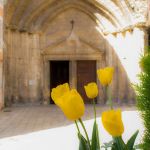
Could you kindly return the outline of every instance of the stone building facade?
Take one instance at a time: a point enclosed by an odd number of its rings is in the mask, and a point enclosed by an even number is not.
[[[10,105],[17,103],[40,103],[48,104],[52,102],[50,98],[50,90],[58,84],[66,82],[69,82],[71,87],[76,88],[85,99],[85,103],[89,102],[85,96],[83,89],[83,85],[91,81],[97,82],[99,87],[99,96],[96,103],[104,104],[106,101],[106,93],[99,83],[96,74],[96,69],[108,66],[113,66],[115,69],[115,73],[113,82],[111,86],[113,99],[117,103],[133,103],[135,98],[135,92],[130,84],[138,82],[137,75],[140,71],[138,63],[140,56],[143,52],[148,40],[148,0],[73,0],[8,0],[1,4],[1,11],[3,10],[3,4],[4,6],[4,18],[1,12],[0,16],[1,26],[1,33],[3,33],[0,38],[3,44],[1,45],[0,54],[0,86],[0,94],[1,106]]]

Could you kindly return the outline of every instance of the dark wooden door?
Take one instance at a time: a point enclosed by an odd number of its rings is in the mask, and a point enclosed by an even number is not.
[[[84,88],[84,84],[85,85],[90,82],[96,82],[96,61],[92,61],[86,60],[88,61],[84,60],[86,61],[77,61],[77,88],[79,92],[84,100],[85,103],[91,103],[92,101],[87,98]]]
[[[67,83],[65,82],[69,83],[69,61],[50,61],[50,87],[51,89],[54,88],[60,84]],[[54,104],[52,103],[54,103],[52,99],[50,99],[50,103]]]

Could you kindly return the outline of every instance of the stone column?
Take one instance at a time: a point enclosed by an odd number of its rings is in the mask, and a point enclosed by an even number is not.
[[[103,102],[103,97],[101,96],[105,93],[103,93],[101,85],[99,84],[99,80],[97,74],[96,75],[96,82],[98,86],[98,91],[99,91],[97,99],[97,103],[103,103],[102,100]],[[96,63],[96,71],[101,68],[102,67],[101,64],[101,60],[97,60]],[[96,73],[97,73],[98,72],[96,72]]]
[[[44,75],[43,73],[43,80],[44,78],[43,82],[44,86],[43,91],[44,100],[44,104],[49,104],[50,96],[50,80],[49,82],[50,78],[50,71],[49,66],[50,68],[49,63],[49,61],[44,60],[44,64],[43,68],[44,70],[43,71]]]
[[[100,69],[104,68],[105,66],[105,62],[103,54],[102,54],[100,59],[96,61],[96,80],[98,87],[99,92],[97,102],[99,104],[103,104],[101,105],[105,104],[106,94],[106,92],[103,86],[101,85],[97,75],[97,70]]]
[[[0,3],[0,109],[2,109],[4,105],[3,92],[3,84],[4,86],[3,81],[3,1],[1,0]]]
[[[148,0],[148,7],[147,12],[148,10],[147,15],[147,19],[148,17],[147,21],[147,25],[150,26],[150,1]]]
[[[77,88],[77,68],[76,61],[70,61],[69,66],[69,81],[71,88]]]

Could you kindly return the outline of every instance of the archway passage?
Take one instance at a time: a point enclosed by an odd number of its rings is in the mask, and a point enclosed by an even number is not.
[[[90,82],[96,82],[96,61],[90,60],[84,60],[80,61],[77,61],[77,88],[79,92],[83,98],[85,103],[91,103],[92,101],[87,97],[84,89],[84,85],[88,84]]]
[[[60,84],[67,83],[65,82],[69,83],[69,61],[50,61],[50,87],[51,89],[54,88]],[[50,103],[53,104],[55,103],[53,101],[50,97]]]

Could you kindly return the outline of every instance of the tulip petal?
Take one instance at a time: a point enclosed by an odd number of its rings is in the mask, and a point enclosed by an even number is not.
[[[112,110],[106,111],[102,113],[102,122],[104,127],[108,133],[115,137],[121,136],[123,134],[124,130],[124,128],[121,116],[121,110],[119,109],[117,110]]]
[[[52,89],[51,96],[52,98],[55,103],[55,104],[59,103],[60,98],[59,100],[59,98],[64,95],[64,93],[68,92],[69,90],[70,92],[69,84],[68,83],[64,83],[66,84],[59,85],[55,88]]]
[[[104,86],[106,86],[110,84],[112,80],[114,72],[114,68],[110,67],[105,67],[107,68],[97,70],[98,79],[99,79],[101,84]]]
[[[62,97],[59,98],[59,103],[58,105],[61,109],[65,115],[69,120],[74,120],[72,121],[79,119],[82,115],[83,117],[84,111],[85,109],[83,100],[79,93],[74,89],[70,91],[65,93]]]

